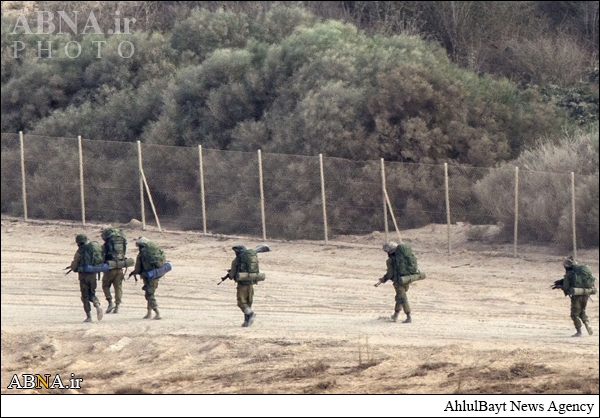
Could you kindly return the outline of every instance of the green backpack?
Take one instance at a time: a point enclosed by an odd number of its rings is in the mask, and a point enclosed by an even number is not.
[[[571,284],[571,288],[578,288],[591,289],[595,287],[595,280],[590,269],[587,265],[576,264],[573,266],[574,276],[575,276],[573,281]]]
[[[87,243],[83,244],[82,249],[83,247],[82,254],[78,268],[78,272],[84,272],[85,267],[89,265],[94,267],[102,265],[104,262],[104,256],[101,245],[96,241],[88,241]]]
[[[400,244],[396,247],[395,255],[394,281],[398,281],[401,276],[407,276],[417,274],[419,270],[416,259],[409,244]]]
[[[259,273],[259,266],[257,254],[255,250],[251,249],[247,249],[240,254],[240,263],[238,271],[248,273]]]
[[[102,237],[105,242],[105,252],[106,261],[114,260],[115,261],[123,261],[126,257],[125,253],[126,253],[127,242],[126,237],[122,230],[119,228],[112,228],[102,231]]]
[[[153,269],[161,267],[166,263],[166,256],[164,252],[158,247],[158,245],[152,242],[148,242],[142,247],[141,254],[143,265],[145,269],[151,267],[148,269]]]

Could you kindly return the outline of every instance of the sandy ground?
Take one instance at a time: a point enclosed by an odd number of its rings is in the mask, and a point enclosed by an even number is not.
[[[76,249],[73,236],[81,232],[98,241],[101,224],[79,226],[66,223],[25,222],[3,216],[1,234],[2,393],[169,394],[213,394],[228,393],[295,394],[314,393],[361,394],[395,393],[416,394],[598,394],[599,358],[599,310],[596,295],[587,307],[594,335],[571,339],[574,329],[569,316],[569,299],[548,286],[563,275],[561,252],[550,248],[522,247],[520,258],[509,257],[512,250],[454,238],[452,255],[447,254],[445,226],[437,225],[403,232],[403,241],[411,244],[428,279],[412,284],[408,294],[413,313],[413,324],[392,323],[389,319],[395,301],[392,285],[373,286],[385,270],[386,254],[380,249],[385,237],[377,231],[365,237],[339,237],[327,244],[307,241],[267,241],[273,251],[258,255],[267,279],[255,287],[256,324],[248,328],[239,327],[244,317],[236,305],[235,285],[231,280],[217,286],[234,255],[230,247],[237,242],[251,247],[263,243],[259,239],[133,229],[125,229],[130,241],[129,256],[135,257],[134,239],[142,234],[162,245],[174,269],[160,281],[157,296],[163,320],[143,320],[146,304],[141,286],[132,279],[124,283],[124,301],[119,314],[106,314],[103,320],[85,323],[76,274],[64,275],[62,269],[69,264]],[[70,377],[81,378],[80,389],[6,389],[12,378],[26,373],[60,375],[67,385]],[[598,249],[578,251],[579,260],[588,264],[598,278]],[[105,309],[107,305],[99,286],[97,293]]]

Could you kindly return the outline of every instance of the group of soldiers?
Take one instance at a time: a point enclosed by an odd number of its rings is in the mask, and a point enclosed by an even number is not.
[[[103,312],[100,301],[96,296],[97,277],[100,273],[92,272],[85,272],[82,263],[85,246],[90,242],[85,234],[77,234],[75,241],[78,247],[70,266],[70,270],[78,272],[82,303],[86,316],[85,322],[92,322],[91,305],[95,306],[98,320],[102,320],[104,313],[118,314],[123,295],[122,284],[125,278],[123,268],[113,268],[102,273],[102,288],[109,307]],[[135,262],[135,269],[128,275],[130,277],[140,275],[144,284],[142,288],[145,292],[145,297],[148,311],[144,319],[152,319],[152,312],[156,313],[154,319],[161,319],[155,294],[160,279],[150,280],[143,274],[151,269],[145,262],[141,256],[143,249],[151,242],[143,236],[136,239],[136,245],[139,251]],[[102,247],[103,261],[111,261],[106,242]],[[112,302],[111,285],[114,289],[115,295],[115,303]]]
[[[244,314],[243,328],[253,325],[256,315],[252,308],[256,279],[259,275],[258,259],[255,250],[250,250],[242,245],[235,245],[231,248],[236,254],[227,273],[221,280],[231,279],[237,283],[237,305]],[[586,274],[590,280],[595,294],[595,280],[587,266],[576,264],[572,256],[564,260],[565,275],[562,280],[555,282],[554,288],[561,288],[571,299],[571,317],[576,329],[575,337],[581,336],[582,323],[589,335],[594,334],[585,311],[589,295],[577,295],[574,291],[577,275]],[[395,305],[391,320],[396,323],[402,310],[406,316],[402,323],[412,323],[411,310],[407,295],[410,283],[403,283],[396,260],[398,244],[394,242],[386,242],[381,249],[387,253],[386,272],[377,285],[392,280],[395,291]],[[89,241],[85,235],[79,233],[75,240],[79,247],[71,264],[71,269],[79,273],[81,296],[86,317],[85,322],[91,322],[91,303],[96,308],[98,321],[102,319],[103,313],[100,302],[95,294],[96,286],[96,273],[85,273],[80,267],[83,246]],[[150,319],[154,310],[154,319],[161,319],[155,294],[160,278],[149,279],[145,274],[152,268],[141,255],[145,247],[154,244],[144,237],[139,237],[136,241],[138,252],[134,269],[128,277],[140,275],[143,280],[148,313],[142,318]],[[118,313],[122,298],[122,284],[124,280],[123,268],[113,268],[103,273],[102,286],[108,305],[105,313]],[[110,287],[113,286],[115,291],[115,301],[114,305]],[[101,248],[106,255],[105,243]],[[266,251],[270,251],[268,246],[262,246]],[[265,280],[263,274],[258,280]]]

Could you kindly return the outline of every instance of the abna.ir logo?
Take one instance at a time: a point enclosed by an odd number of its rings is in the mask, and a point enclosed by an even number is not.
[[[44,388],[49,389],[81,389],[81,383],[84,378],[76,378],[72,372],[71,377],[65,381],[61,378],[59,374],[55,374],[53,378],[51,374],[21,374],[21,381],[18,374],[13,375],[9,385],[8,384],[7,389],[40,389]]]

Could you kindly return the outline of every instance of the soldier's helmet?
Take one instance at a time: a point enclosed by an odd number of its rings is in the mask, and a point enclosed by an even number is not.
[[[572,256],[568,257],[563,260],[563,265],[565,269],[567,269],[572,268],[574,264],[574,260]]]
[[[398,245],[398,244],[392,241],[384,243],[382,249],[389,254],[395,251]]]
[[[149,241],[148,239],[142,236],[140,236],[136,241],[136,246],[141,247],[146,245]]]
[[[235,245],[232,247],[233,251],[237,254],[239,254],[241,253],[247,249],[244,245],[241,245],[237,244],[239,245]]]
[[[75,241],[78,245],[86,243],[88,239],[86,235],[84,234],[78,234],[75,239]]]

